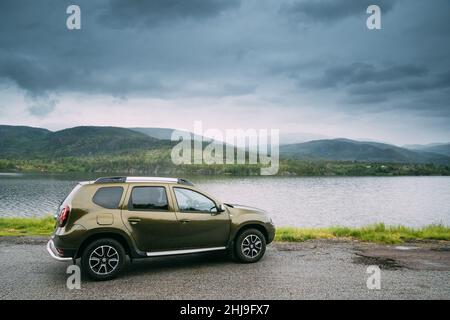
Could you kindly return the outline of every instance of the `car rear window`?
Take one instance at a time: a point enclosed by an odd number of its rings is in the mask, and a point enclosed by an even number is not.
[[[150,187],[144,186],[146,187],[134,187],[131,195],[129,205],[129,209],[134,210],[142,210],[155,211],[168,210],[168,203],[166,191],[164,187],[148,186]]]
[[[111,209],[117,209],[119,205],[123,192],[123,187],[102,187],[97,190],[93,198],[93,202],[98,205],[104,208]]]
[[[56,214],[57,215],[59,215],[61,211],[61,209],[70,203],[76,194],[80,189],[83,186],[80,183],[76,185],[72,190],[60,203],[57,209]]]

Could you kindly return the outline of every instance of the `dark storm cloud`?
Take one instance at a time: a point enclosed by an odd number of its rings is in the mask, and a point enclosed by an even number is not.
[[[49,114],[54,111],[58,101],[45,96],[40,96],[42,97],[31,97],[32,102],[28,107],[27,109],[30,114],[34,116],[43,118]]]
[[[369,5],[377,5],[381,7],[384,14],[391,11],[396,1],[394,0],[320,0],[314,1],[302,0],[298,0],[293,2],[280,5],[280,13],[288,15],[296,22],[321,22],[328,23],[343,19],[352,16],[364,16]]]
[[[349,94],[366,95],[384,95],[392,93],[405,92],[410,91],[415,93],[430,90],[437,90],[449,88],[450,84],[446,78],[449,73],[445,73],[422,78],[405,77],[401,80],[395,81],[388,80],[368,85],[368,82],[355,83],[355,86],[349,89]]]
[[[406,110],[409,112],[417,112],[422,116],[430,116],[450,118],[450,84],[447,78],[448,72],[421,78],[406,77],[402,80],[394,81],[387,81],[372,83],[358,83],[346,88],[347,95],[343,102],[364,106],[362,108],[374,109],[375,111],[390,110]],[[383,106],[378,105],[380,102],[388,102]]]
[[[394,109],[417,110],[424,107],[428,113],[440,113],[450,117],[450,107],[447,102],[450,101],[450,72],[431,71],[427,67],[412,64],[383,66],[365,63],[353,63],[348,65],[336,66],[325,69],[318,78],[300,78],[295,74],[291,76],[297,79],[297,85],[312,90],[332,90],[346,93],[345,97],[340,100],[346,104],[353,104],[367,111],[375,109],[378,111],[388,109]],[[379,103],[391,102],[398,98],[408,97],[415,97],[408,105],[402,104],[380,106]],[[424,95],[428,94],[436,96],[433,103],[426,104],[417,100],[416,94]]]
[[[68,92],[101,93],[122,97],[131,94],[159,97],[177,96],[192,91],[185,88],[188,83],[217,66],[218,71],[223,70],[225,66],[217,63],[217,52],[207,52],[215,49],[208,46],[208,31],[200,30],[199,36],[177,25],[188,18],[194,24],[201,26],[204,19],[213,18],[228,10],[239,8],[240,0],[192,0],[113,1],[105,0],[94,1],[79,0],[74,2],[81,7],[82,29],[75,31],[67,31],[65,24],[67,16],[66,7],[73,2],[58,1],[22,1],[20,6],[17,1],[5,0],[0,3],[0,81],[12,82],[32,96],[45,95],[52,92]],[[215,85],[215,92],[203,93],[210,95],[238,95],[253,92],[254,84],[243,84],[239,80],[225,79]],[[154,32],[146,27],[157,24],[166,26],[162,31]],[[198,47],[190,42],[196,37],[206,43]],[[128,28],[128,26],[143,28],[137,31]],[[179,33],[181,38],[172,36]],[[196,94],[202,90],[194,90]]]
[[[372,64],[364,63],[353,63],[349,65],[331,67],[325,70],[322,76],[318,79],[309,82],[309,85],[319,88],[324,87],[326,88],[347,85],[366,83],[375,83],[390,82],[403,81],[406,79],[422,77],[427,75],[428,71],[425,67],[413,65],[398,65],[386,67],[378,67]]]
[[[241,0],[155,0],[151,1],[145,0],[130,0],[126,1],[118,0],[111,0],[105,7],[103,14],[100,15],[100,22],[116,27],[150,27],[166,23],[173,23],[181,19],[194,19],[196,20],[214,17],[227,10],[239,7]]]
[[[115,37],[113,32],[95,23],[99,13],[109,3],[105,1],[75,1],[82,9],[82,30],[68,31],[66,27],[66,7],[73,2],[57,1],[22,1],[20,6],[17,1],[1,1],[0,22],[0,81],[12,82],[25,91],[29,99],[44,97],[51,93],[73,92],[94,93],[102,93],[115,96],[122,96],[132,92],[146,92],[150,94],[160,93],[168,91],[161,82],[158,74],[151,68],[147,68],[127,59],[136,57],[143,59],[144,52],[129,52],[134,45],[145,49],[145,45],[137,44],[126,35]],[[43,103],[33,103],[32,110],[37,110],[35,106]],[[43,108],[49,111],[53,108]]]
[[[58,64],[56,61],[52,63],[44,63],[36,56],[20,54],[16,54],[15,56],[8,56],[0,58],[0,77],[11,80],[16,83],[18,87],[26,90],[30,96],[38,95],[50,90],[54,91],[63,88],[69,84],[70,80],[77,76],[75,70],[71,68],[70,64]]]
[[[35,117],[51,113],[59,100],[64,100],[64,95],[73,93],[100,94],[107,96],[170,99],[211,99],[253,97],[252,105],[270,105],[272,110],[268,118],[276,117],[284,106],[300,109],[309,104],[325,116],[335,112],[330,106],[336,106],[340,113],[347,114],[364,111],[367,115],[378,110],[393,110],[393,118],[401,114],[424,114],[450,118],[449,112],[450,68],[450,24],[448,18],[450,0],[425,1],[383,0],[318,0],[150,0],[146,1],[90,0],[59,1],[43,0],[1,0],[0,5],[0,82],[22,89],[29,105],[27,111]],[[366,9],[369,4],[378,4],[382,11],[382,30],[370,31],[365,27]],[[66,7],[71,4],[81,5],[82,30],[69,32],[66,27]],[[292,28],[292,21],[307,28]]]
[[[121,74],[117,71],[112,70],[109,72],[101,66],[96,67],[93,61],[71,61],[65,60],[64,56],[56,57],[51,61],[45,62],[40,57],[19,55],[7,57],[0,59],[0,80],[1,78],[14,82],[19,87],[26,90],[28,97],[37,97],[44,96],[51,92],[62,92],[73,91],[89,93],[104,93],[119,96],[129,92],[131,87],[135,93],[146,89],[149,93],[156,90],[163,91],[164,87],[157,79],[148,74],[143,74],[138,78]]]

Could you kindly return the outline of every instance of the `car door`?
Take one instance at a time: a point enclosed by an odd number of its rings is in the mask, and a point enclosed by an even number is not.
[[[177,243],[176,239],[179,227],[179,223],[173,206],[168,196],[168,189],[167,185],[132,185],[129,189],[126,201],[127,205],[122,212],[122,218],[124,223],[130,231],[139,249],[146,252],[155,251],[159,251],[176,249]]]
[[[187,249],[202,248],[214,248],[227,246],[230,232],[230,219],[227,211],[220,212],[214,200],[207,196],[195,190],[186,187],[172,186],[171,188],[174,201],[174,205],[176,205],[176,214],[179,222],[178,237],[180,247]]]

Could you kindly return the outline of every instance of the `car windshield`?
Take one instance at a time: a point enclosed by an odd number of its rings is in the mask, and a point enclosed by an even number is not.
[[[195,191],[189,189],[179,188],[174,188],[175,193],[178,206],[180,211],[208,212],[216,212],[217,210],[215,203],[207,197]]]

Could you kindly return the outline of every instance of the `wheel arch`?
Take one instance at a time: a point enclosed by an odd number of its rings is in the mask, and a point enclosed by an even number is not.
[[[255,229],[261,232],[263,235],[267,244],[269,241],[269,237],[267,229],[262,224],[255,222],[249,222],[244,225],[240,226],[235,233],[232,239],[233,241],[234,242],[239,235],[246,230],[251,229]]]
[[[122,245],[124,249],[126,254],[131,258],[139,254],[137,254],[132,243],[127,239],[127,236],[116,230],[108,229],[98,229],[89,234],[83,239],[78,248],[75,255],[75,259],[81,257],[82,253],[87,246],[95,240],[107,238],[116,240]]]

